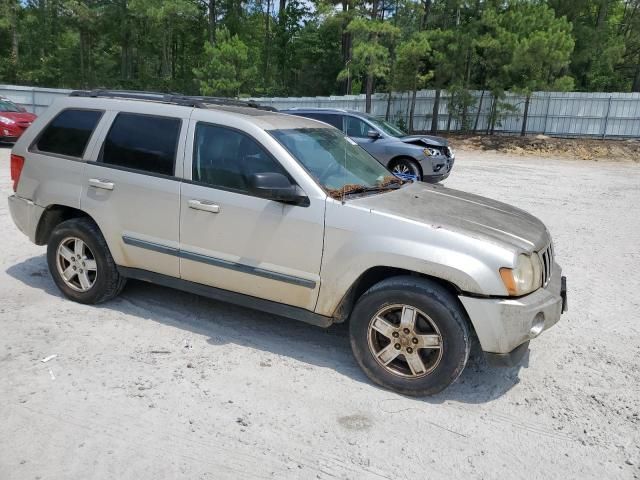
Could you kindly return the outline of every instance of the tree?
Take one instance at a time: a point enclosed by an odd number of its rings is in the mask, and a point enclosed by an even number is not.
[[[502,38],[510,48],[510,60],[503,65],[503,75],[507,80],[509,88],[525,93],[525,103],[521,134],[525,136],[531,92],[538,90],[572,90],[574,79],[566,73],[574,46],[574,41],[571,35],[571,26],[565,18],[557,18],[551,8],[544,4],[518,2],[497,18],[503,30]]]
[[[528,92],[541,89],[640,91],[640,0],[364,0],[0,0],[0,82],[71,88],[105,87],[197,93],[204,78],[194,78],[194,69],[204,69],[212,54],[204,45],[217,46],[222,31],[229,31],[225,43],[235,36],[246,48],[246,63],[254,67],[241,82],[240,92],[256,95],[323,95],[364,91],[369,109],[373,90],[391,92],[391,88],[435,88],[436,96],[431,127],[437,131],[442,91],[449,91],[449,124],[454,118],[468,124],[468,91],[475,88],[492,93],[491,118],[498,121],[507,103],[502,100],[505,91]],[[432,51],[419,70],[419,75],[434,72],[426,84],[420,76],[409,82],[396,78],[398,45],[413,41],[423,31]]]
[[[429,67],[433,74],[430,84],[436,89],[436,95],[432,115],[431,133],[436,133],[438,129],[441,92],[443,88],[456,82],[462,77],[464,69],[464,48],[460,42],[461,34],[452,29],[444,30],[440,29],[437,29],[426,32],[426,36],[432,49],[432,54],[429,58]]]
[[[363,18],[358,18],[349,23],[348,30],[353,36],[353,59],[350,66],[342,70],[338,76],[338,80],[345,80],[351,75],[361,75],[365,77],[366,85],[366,111],[371,112],[371,100],[375,79],[384,79],[389,72],[390,64],[389,45],[384,42],[393,42],[399,33],[398,29],[391,24],[376,20],[367,20]]]
[[[17,74],[17,69],[19,58],[18,16],[20,12],[20,8],[18,0],[0,0],[0,11],[5,12],[0,18],[0,78],[4,77],[10,80],[15,81]]]
[[[412,92],[410,107],[409,120],[408,128],[410,133],[414,131],[414,115],[417,90],[425,87],[427,83],[433,76],[433,72],[428,70],[427,63],[432,52],[427,33],[421,32],[414,35],[411,39],[400,44],[397,50],[396,74],[394,80],[394,84],[400,89],[406,89]]]
[[[625,68],[629,41],[634,41],[626,35],[634,28],[626,29],[632,27],[640,4],[639,0],[577,0],[569,2],[560,0],[550,0],[549,4],[554,11],[557,17],[565,17],[572,26],[572,36],[575,42],[575,48],[570,59],[570,73],[575,78],[578,88],[584,90],[624,90],[629,88],[630,71]]]
[[[205,63],[202,67],[194,69],[194,73],[199,82],[202,95],[239,96],[243,92],[249,91],[251,81],[255,78],[257,72],[255,67],[248,62],[248,48],[236,35],[232,35],[226,30],[221,30],[217,36],[218,40],[215,46],[207,42],[205,46]]]

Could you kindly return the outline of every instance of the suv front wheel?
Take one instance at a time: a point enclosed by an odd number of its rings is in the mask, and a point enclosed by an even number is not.
[[[414,179],[417,181],[422,181],[422,177],[420,167],[417,162],[408,158],[400,158],[393,161],[390,166],[392,173],[401,178],[406,179]]]
[[[52,233],[47,246],[47,256],[48,266],[55,283],[65,296],[77,302],[87,304],[97,304],[115,297],[122,289],[126,281],[119,273],[104,238],[96,224],[88,218],[75,218],[60,223]]]
[[[421,396],[431,395],[440,392],[456,380],[465,367],[470,351],[470,335],[466,316],[454,295],[440,285],[421,278],[411,277],[394,277],[376,284],[359,299],[350,317],[350,333],[352,350],[357,361],[371,380],[384,387],[406,395]]]

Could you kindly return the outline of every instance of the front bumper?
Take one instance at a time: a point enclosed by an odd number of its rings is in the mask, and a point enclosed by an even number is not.
[[[437,183],[444,180],[449,177],[450,173],[451,173],[450,170],[443,174],[426,175],[423,177],[423,181],[429,183]]]
[[[10,125],[0,124],[0,141],[5,142],[9,142],[14,143],[24,132],[27,129],[18,124],[14,124]]]
[[[9,208],[13,221],[20,231],[29,237],[31,241],[35,243],[36,232],[39,221],[44,209],[31,201],[20,197],[16,195],[8,197]]]
[[[441,155],[436,155],[422,158],[420,161],[423,173],[423,181],[430,183],[437,183],[449,177],[455,161],[455,154],[452,153],[451,156]]]
[[[511,299],[507,298],[496,299],[471,297],[462,295],[459,297],[469,316],[489,363],[496,364],[509,365],[518,362],[526,352],[526,347],[518,348],[558,322],[567,305],[566,280],[561,274],[561,267],[555,263],[552,277],[547,286],[523,297]]]

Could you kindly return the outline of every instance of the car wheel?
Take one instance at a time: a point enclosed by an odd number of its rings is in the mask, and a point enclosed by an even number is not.
[[[415,161],[405,158],[401,158],[393,161],[391,165],[391,169],[392,173],[402,178],[414,178],[418,181],[422,181],[422,177],[419,165]]]
[[[119,294],[125,285],[126,279],[120,275],[105,240],[96,224],[92,220],[85,218],[78,218],[61,222],[52,233],[47,246],[47,256],[48,266],[55,283],[65,296],[77,302],[87,304],[95,304],[103,302],[112,298]]]
[[[463,370],[468,360],[471,344],[467,318],[456,297],[440,285],[424,279],[413,277],[394,277],[376,284],[359,299],[350,317],[350,341],[355,358],[368,377],[377,384],[399,393],[415,396],[426,396],[440,392],[456,380]]]

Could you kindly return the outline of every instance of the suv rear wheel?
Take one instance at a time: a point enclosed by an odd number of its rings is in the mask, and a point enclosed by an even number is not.
[[[98,227],[92,220],[85,218],[77,218],[61,222],[52,233],[47,246],[47,256],[48,266],[55,283],[65,296],[79,303],[92,304],[101,303],[114,297],[121,291],[124,286],[126,279],[120,275],[106,243]]]
[[[376,284],[359,299],[351,315],[350,324],[351,345],[355,358],[369,378],[381,386],[407,395],[422,396],[438,393],[456,380],[463,370],[468,359],[471,344],[469,329],[465,314],[454,295],[439,285],[424,279],[412,277],[394,277]]]

